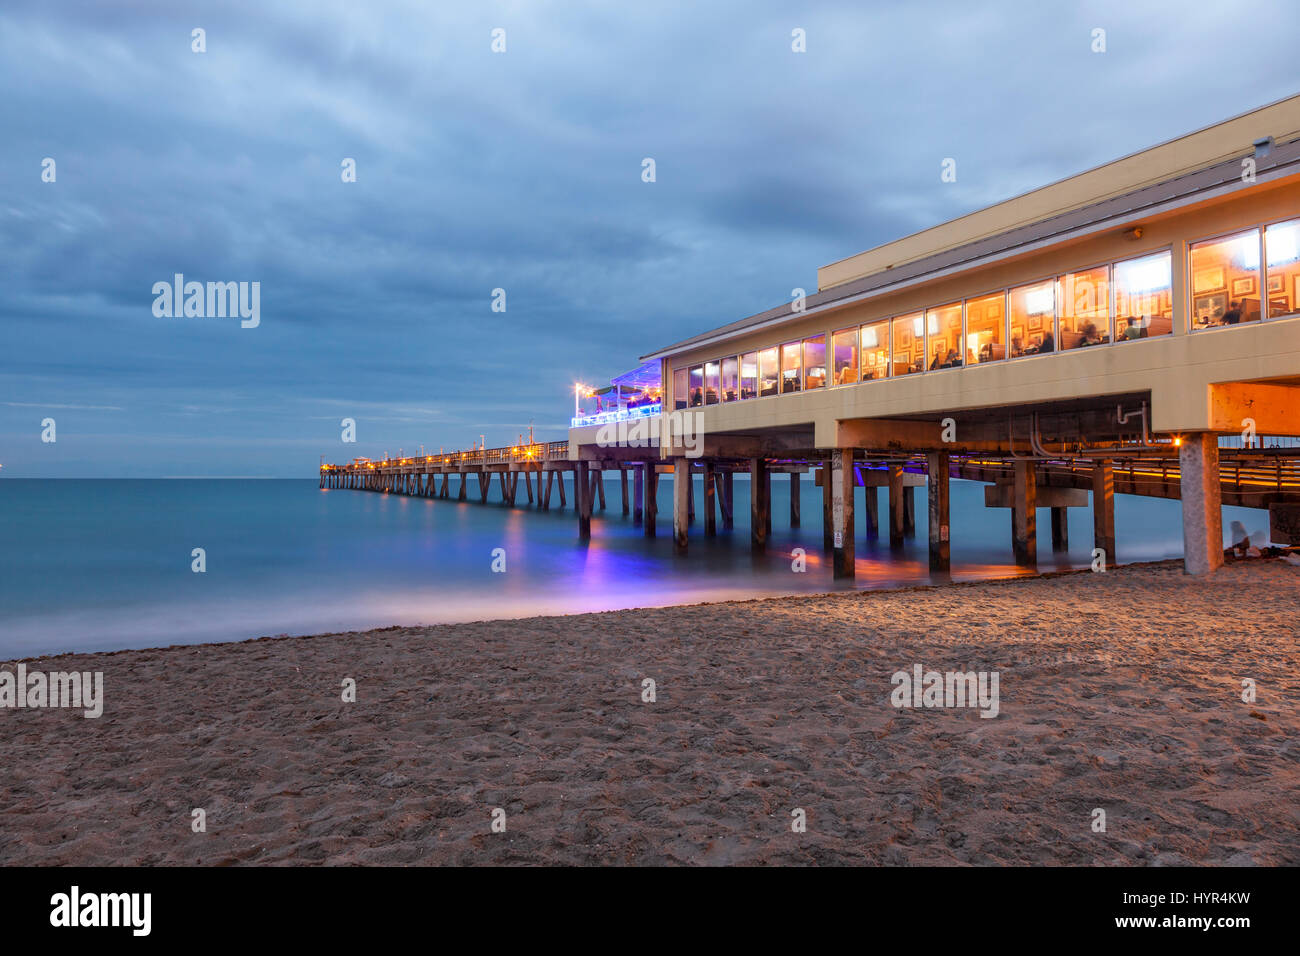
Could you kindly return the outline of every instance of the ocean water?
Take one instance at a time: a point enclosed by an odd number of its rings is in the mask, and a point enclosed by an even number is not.
[[[606,479],[607,511],[594,514],[591,541],[580,541],[572,508],[543,511],[503,505],[494,481],[489,504],[318,488],[316,480],[0,480],[0,660],[72,651],[121,649],[404,625],[505,618],[929,582],[924,488],[916,489],[916,536],[899,552],[865,537],[864,491],[858,488],[857,582],[850,586],[833,580],[822,547],[820,490],[803,478],[801,529],[788,528],[788,477],[773,476],[773,532],[765,555],[750,554],[747,479],[734,480],[736,527],[708,540],[698,513],[686,556],[673,554],[671,521],[672,479],[659,482],[659,537],[650,541],[622,512],[618,479]],[[951,544],[954,581],[1022,573],[1012,562],[1009,510],[984,508],[982,484],[955,480],[951,484]],[[1178,557],[1182,549],[1179,502],[1116,496],[1118,544],[1121,562]],[[1091,560],[1091,511],[1070,509],[1069,554],[1052,554],[1048,510],[1039,509],[1039,568],[1085,567]],[[1225,507],[1224,522],[1241,519],[1249,531],[1267,527],[1266,512]],[[806,549],[807,572],[792,572],[792,551]],[[191,570],[195,547],[206,552],[206,572]],[[504,549],[505,573],[492,571],[494,549]],[[703,501],[697,478],[697,510]]]

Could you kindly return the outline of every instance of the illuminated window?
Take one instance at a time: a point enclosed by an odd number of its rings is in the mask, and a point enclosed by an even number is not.
[[[927,330],[929,335],[928,346],[930,358],[927,366],[929,370],[959,367],[963,364],[962,321],[962,306],[960,302],[926,311]]]
[[[891,347],[892,356],[891,375],[898,376],[923,371],[925,366],[924,333],[924,321],[921,312],[897,317],[892,320]]]
[[[966,326],[965,351],[967,364],[980,364],[1006,358],[1005,341],[1006,316],[1005,307],[1005,295],[1001,292],[966,301]]]
[[[1115,300],[1115,340],[1120,341],[1158,336],[1172,333],[1171,260],[1171,254],[1167,251],[1114,264],[1113,281]]]
[[[780,390],[782,394],[797,392],[801,390],[801,383],[800,342],[785,343],[781,348],[781,383]]]
[[[719,403],[720,379],[720,366],[718,362],[714,361],[705,364],[704,379],[705,386],[704,390],[705,404],[710,405]]]
[[[673,377],[673,397],[675,409],[687,409],[688,391],[688,370],[683,368],[674,370]]]
[[[1008,291],[1009,337],[1009,353],[1012,358],[1055,350],[1055,280],[1048,281],[1014,288]]]
[[[704,370],[703,366],[690,367],[689,374],[690,379],[689,386],[689,403],[690,407],[697,407],[703,405],[703,392]]]
[[[860,331],[861,363],[861,380],[866,380],[889,377],[889,334],[890,324],[887,319],[863,326]]]
[[[803,365],[805,389],[810,390],[820,388],[826,385],[826,353],[825,336],[821,335],[803,340]]]
[[[758,395],[758,352],[750,352],[743,355],[741,359],[741,373],[740,396],[742,400],[751,399]]]
[[[1287,222],[1271,225],[1265,228],[1267,299],[1267,315],[1271,318],[1300,313],[1300,219]]]
[[[759,382],[759,395],[764,397],[778,394],[779,386],[778,349],[774,347],[759,351],[758,356]]]
[[[738,400],[738,361],[736,356],[728,356],[721,361],[721,397],[724,402],[730,402]]]
[[[1189,272],[1192,286],[1191,328],[1195,331],[1260,320],[1263,312],[1260,279],[1260,232],[1256,229],[1227,237],[1190,244]]]
[[[1109,343],[1111,339],[1110,304],[1110,266],[1102,266],[1097,268],[1062,276],[1057,281],[1058,335],[1056,346],[1058,351]]]
[[[832,343],[833,385],[852,384],[858,380],[858,357],[857,346],[858,330],[856,328],[838,331],[833,334]]]

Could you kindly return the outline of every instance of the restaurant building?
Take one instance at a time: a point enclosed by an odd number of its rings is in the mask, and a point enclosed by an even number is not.
[[[1188,572],[1207,573],[1222,563],[1219,468],[1220,436],[1300,436],[1300,100],[1298,95],[820,268],[817,292],[645,354],[635,385],[655,399],[654,413],[697,415],[705,459],[745,463],[760,481],[771,463],[803,461],[822,469],[837,574],[853,574],[853,490],[863,467],[924,459],[929,473],[932,567],[947,568],[947,480],[959,461],[995,460],[1006,464],[1018,545],[1033,534],[1036,496],[1051,462],[1091,462],[1102,482],[1115,459],[1169,457],[1177,462]],[[625,460],[639,452],[598,441],[598,422],[575,420],[569,445],[578,459]],[[670,439],[657,449],[681,478],[697,466]],[[1098,515],[1099,539],[1114,555],[1112,511],[1110,540]],[[1094,512],[1114,505],[1093,500]]]

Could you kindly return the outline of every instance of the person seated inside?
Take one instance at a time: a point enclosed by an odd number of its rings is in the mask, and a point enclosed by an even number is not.
[[[937,349],[933,359],[929,367],[929,370],[934,370],[943,367],[942,363],[943,359],[941,350]]]
[[[1220,324],[1225,325],[1234,325],[1240,323],[1242,317],[1241,302],[1234,301],[1230,303],[1230,307],[1223,315],[1220,320]]]
[[[851,365],[846,365],[839,371],[836,383],[840,385],[849,384],[853,383],[856,379],[856,369]]]
[[[1055,347],[1054,337],[1050,331],[1044,333],[1036,348],[1037,354],[1044,354],[1053,352]]]
[[[941,368],[953,368],[962,366],[962,361],[958,352],[954,349],[949,349]]]
[[[1081,338],[1078,344],[1081,347],[1102,344],[1104,340],[1095,323],[1091,321],[1086,321],[1080,331]]]

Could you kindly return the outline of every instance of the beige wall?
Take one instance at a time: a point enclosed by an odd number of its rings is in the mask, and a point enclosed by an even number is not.
[[[883,416],[925,416],[936,412],[1015,404],[1029,408],[1035,403],[1068,398],[1151,390],[1153,397],[1153,428],[1162,431],[1191,431],[1210,427],[1209,383],[1300,376],[1300,318],[1193,333],[1186,332],[1189,299],[1185,265],[1188,242],[1279,219],[1300,217],[1300,176],[1201,204],[1195,208],[1142,220],[1142,238],[1130,241],[1121,229],[840,308],[806,316],[776,328],[753,332],[664,360],[665,409],[673,409],[672,370],[801,338],[1019,285],[1087,267],[1167,249],[1173,250],[1173,335],[956,369],[944,370],[789,395],[705,407],[704,425],[708,432],[753,430],[768,427],[814,423],[818,448],[833,446],[835,419]]]
[[[822,267],[818,274],[819,289],[825,289],[916,260],[926,256],[1140,188],[1249,152],[1253,141],[1271,135],[1280,143],[1300,137],[1300,96],[1296,96],[986,208],[979,211]],[[944,188],[939,181],[937,164],[935,172],[936,188]]]

